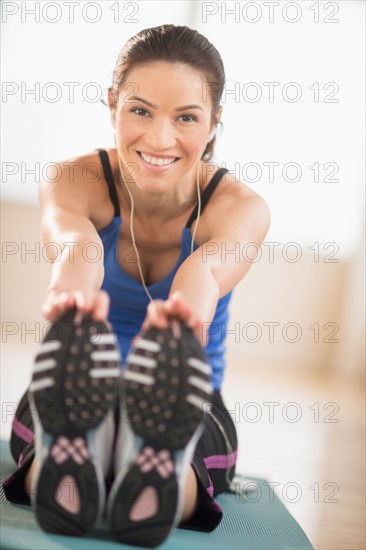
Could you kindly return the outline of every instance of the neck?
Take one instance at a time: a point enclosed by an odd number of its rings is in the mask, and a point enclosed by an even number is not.
[[[131,193],[134,204],[134,214],[138,219],[143,220],[150,219],[162,223],[171,221],[193,209],[198,200],[197,191],[197,166],[195,165],[185,176],[169,188],[163,192],[150,192],[145,190],[141,190],[129,176],[127,183],[122,179],[120,188],[126,204],[131,208]],[[202,194],[202,181],[203,163],[201,160],[198,171],[199,191]],[[128,191],[127,186],[128,186],[130,193]]]

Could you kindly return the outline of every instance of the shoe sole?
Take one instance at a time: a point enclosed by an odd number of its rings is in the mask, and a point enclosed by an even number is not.
[[[132,347],[126,361],[126,370],[122,376],[124,385],[120,408],[128,413],[122,424],[120,436],[122,451],[119,471],[111,491],[108,504],[108,514],[112,530],[119,542],[141,546],[154,547],[163,542],[181,518],[184,483],[195,448],[204,428],[204,420],[211,407],[211,397],[213,390],[210,378],[211,369],[201,346],[191,330],[185,324],[176,322],[174,334],[171,329],[163,330],[151,328],[139,337],[139,341]]]
[[[120,355],[115,343],[115,336],[107,323],[95,321],[73,309],[67,311],[52,326],[43,341],[36,357],[31,383],[28,392],[31,410],[36,412],[35,426],[36,452],[36,470],[33,478],[31,498],[39,525],[48,532],[74,536],[80,536],[93,527],[101,515],[105,501],[104,475],[94,453],[93,442],[95,431],[115,405],[118,393],[116,379],[120,377]]]

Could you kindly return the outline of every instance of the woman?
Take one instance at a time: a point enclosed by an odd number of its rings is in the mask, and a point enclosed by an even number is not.
[[[55,168],[55,183],[40,184],[43,243],[56,242],[63,248],[61,259],[54,257],[52,276],[43,308],[45,318],[55,323],[38,354],[30,390],[24,394],[14,420],[11,447],[19,468],[3,485],[8,499],[27,503],[31,495],[39,524],[48,531],[80,535],[92,527],[105,506],[100,471],[105,475],[108,490],[107,513],[112,529],[121,543],[155,546],[163,541],[174,526],[206,531],[215,529],[223,513],[212,497],[227,489],[235,470],[237,444],[235,426],[223,404],[220,391],[224,372],[224,333],[232,291],[252,265],[230,252],[249,243],[262,244],[269,227],[269,210],[263,198],[210,162],[222,109],[220,102],[226,77],[220,55],[209,41],[196,31],[183,26],[165,25],[141,31],[127,42],[119,56],[108,97],[117,148],[93,152],[61,164]],[[93,426],[87,424],[87,399],[98,405]],[[99,339],[82,343],[82,333],[92,323]],[[117,397],[118,348],[124,362],[121,388]],[[56,402],[62,408],[57,421],[51,422],[47,412]],[[94,481],[94,490],[88,495],[83,489]],[[70,413],[70,405],[78,402],[78,412]],[[75,329],[70,337],[65,332],[70,323]],[[41,421],[32,422],[35,408]],[[79,378],[83,368],[89,377]],[[53,487],[52,491],[42,491],[40,487]],[[118,347],[110,335],[117,335]],[[34,427],[37,443],[34,449]]]

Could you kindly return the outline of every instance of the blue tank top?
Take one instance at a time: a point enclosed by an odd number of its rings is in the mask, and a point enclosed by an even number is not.
[[[125,368],[125,362],[129,349],[141,327],[145,317],[149,299],[142,284],[123,270],[118,260],[118,241],[122,221],[117,193],[108,154],[104,149],[97,149],[101,160],[104,176],[109,188],[109,194],[115,210],[114,217],[108,226],[98,231],[104,247],[104,263],[105,273],[102,288],[110,295],[110,309],[108,318],[117,337],[122,357],[122,368]],[[226,329],[228,321],[228,306],[233,290],[218,300],[216,311],[211,324],[207,330],[207,343],[203,347],[212,370],[212,382],[215,389],[220,391],[226,365],[225,360],[226,345],[225,341]],[[191,239],[190,228],[198,213],[197,204],[186,225],[183,229],[180,256],[174,268],[164,279],[147,286],[152,298],[167,300],[174,277],[180,266],[191,253]],[[201,196],[201,213],[213,192],[227,169],[221,167],[211,179]],[[193,243],[194,251],[198,248],[197,244]]]

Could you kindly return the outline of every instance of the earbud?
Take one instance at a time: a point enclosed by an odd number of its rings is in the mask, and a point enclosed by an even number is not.
[[[207,138],[207,143],[209,143],[214,137],[216,133],[216,127],[212,129]]]

